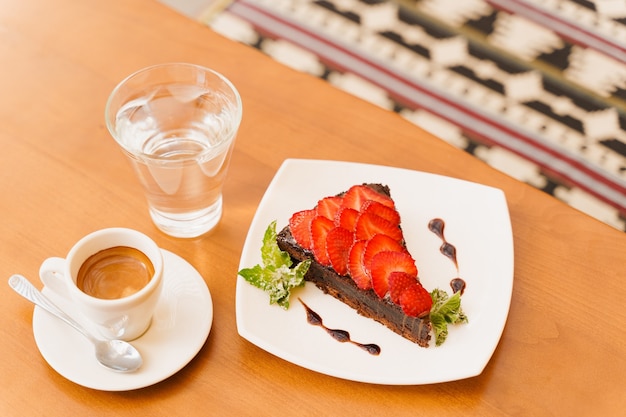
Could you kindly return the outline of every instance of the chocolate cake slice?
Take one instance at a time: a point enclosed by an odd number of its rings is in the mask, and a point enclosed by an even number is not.
[[[378,184],[356,185],[346,192],[322,199],[314,209],[295,213],[290,222],[277,234],[277,243],[281,250],[287,252],[296,263],[311,258],[311,265],[304,279],[312,282],[325,293],[329,294],[356,310],[360,315],[373,319],[409,340],[423,347],[429,347],[431,324],[426,311],[430,309],[430,296],[425,300],[426,291],[421,288],[415,267],[415,276],[409,280],[411,286],[419,285],[421,293],[405,295],[407,284],[400,285],[396,275],[412,275],[403,273],[406,268],[396,266],[393,255],[404,260],[408,255],[399,256],[397,252],[408,254],[400,226],[399,214],[396,225],[393,220],[383,222],[379,217],[388,219],[391,212],[370,201],[383,197],[382,202],[395,210],[388,187]],[[368,282],[356,278],[357,272],[352,264],[347,267],[343,264],[356,259],[363,260]],[[334,241],[335,236],[344,236],[349,229],[353,237],[341,250],[335,250],[342,245]],[[343,221],[341,211],[355,210],[357,214],[349,211],[351,219]],[[331,222],[314,220],[321,216],[333,218]],[[306,237],[303,228],[311,229],[311,242]],[[384,254],[374,253],[366,250],[367,245]],[[362,251],[355,255],[357,241],[362,247]],[[316,240],[326,245],[322,253]],[[359,195],[355,198],[351,194],[356,188]],[[382,246],[372,241],[392,243]],[[330,232],[335,228],[340,228],[342,233]],[[421,310],[414,310],[416,303],[420,305]],[[323,236],[318,238],[320,228]],[[392,240],[397,240],[396,248]]]

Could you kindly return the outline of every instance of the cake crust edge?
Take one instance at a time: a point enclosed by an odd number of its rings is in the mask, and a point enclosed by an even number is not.
[[[289,226],[285,226],[277,235],[277,243],[280,249],[288,253],[295,264],[307,259],[311,259],[311,265],[304,278],[315,285],[325,293],[330,295],[354,309],[358,314],[376,321],[405,338],[425,348],[429,346],[431,326],[429,318],[410,317],[405,314],[399,306],[386,299],[379,298],[373,290],[360,290],[350,277],[338,275],[332,268],[326,267],[318,263],[311,252],[304,249],[297,244],[291,233]]]

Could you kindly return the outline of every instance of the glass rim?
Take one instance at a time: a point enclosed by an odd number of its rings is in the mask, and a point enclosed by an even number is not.
[[[234,98],[235,110],[232,126],[232,131],[225,143],[230,143],[237,132],[241,123],[243,112],[243,105],[240,93],[231,81],[225,76],[219,72],[210,68],[197,64],[182,62],[169,62],[156,64],[141,68],[133,72],[118,82],[109,95],[105,104],[104,118],[107,129],[115,141],[124,151],[128,156],[138,159],[156,162],[160,161],[167,162],[169,158],[159,157],[142,152],[138,152],[130,149],[122,142],[117,137],[115,121],[116,123],[117,109],[113,111],[113,103],[124,86],[134,79],[146,73],[169,67],[182,67],[211,74],[216,77],[226,85],[231,91]],[[188,158],[188,160],[194,160],[201,159],[212,151],[206,151],[208,152]],[[178,159],[177,162],[184,162],[186,159]],[[123,100],[122,104],[127,102],[127,100]]]

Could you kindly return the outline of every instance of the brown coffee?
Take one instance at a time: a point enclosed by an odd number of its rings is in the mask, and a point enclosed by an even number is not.
[[[137,249],[123,246],[119,246],[103,250],[89,257],[80,267],[77,279],[77,286],[85,293],[96,298],[107,299],[116,299],[130,296],[143,288],[151,279],[154,274],[154,267],[148,257]]]

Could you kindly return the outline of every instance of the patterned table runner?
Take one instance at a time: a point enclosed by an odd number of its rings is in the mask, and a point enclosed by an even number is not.
[[[504,172],[539,189],[620,230],[626,229],[626,2],[610,0],[395,0],[236,0],[218,13],[207,13],[203,20],[215,30],[229,37],[260,49],[282,63],[323,78],[338,87],[380,106],[399,113],[414,123]]]

